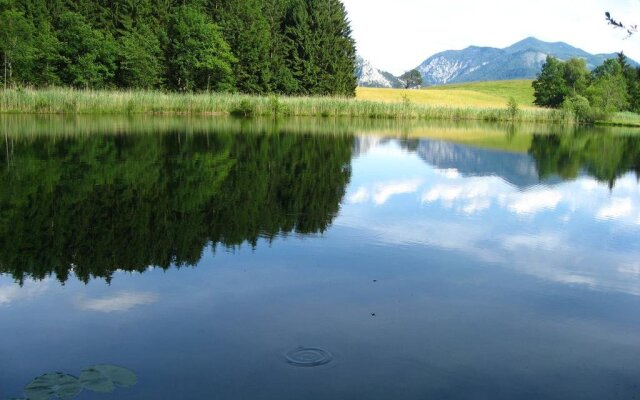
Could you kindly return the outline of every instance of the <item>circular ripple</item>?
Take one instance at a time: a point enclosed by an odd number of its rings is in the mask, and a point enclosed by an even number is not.
[[[293,350],[286,354],[286,359],[289,364],[301,367],[315,367],[325,365],[331,362],[333,358],[331,354],[323,349],[307,347],[307,348],[300,347],[294,350]]]

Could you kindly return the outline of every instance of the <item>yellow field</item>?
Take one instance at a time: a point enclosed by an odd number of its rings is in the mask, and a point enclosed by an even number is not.
[[[405,102],[405,96],[413,103],[418,104],[436,106],[461,107],[504,108],[511,97],[515,99],[521,108],[536,108],[533,104],[533,91],[530,80],[516,80],[512,81],[500,81],[445,85],[416,90],[368,88],[357,88],[357,99],[363,100],[389,102]]]

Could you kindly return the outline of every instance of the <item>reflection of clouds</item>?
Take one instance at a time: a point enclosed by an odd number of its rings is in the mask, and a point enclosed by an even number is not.
[[[440,183],[425,191],[421,198],[424,203],[440,202],[448,208],[454,207],[468,214],[476,213],[490,208],[494,202],[517,214],[535,214],[545,210],[554,210],[563,199],[563,194],[556,190],[537,187],[521,193],[498,177],[472,177],[457,179],[453,182]]]
[[[486,209],[490,207],[492,202],[492,190],[503,182],[498,178],[468,178],[461,182],[440,184],[434,186],[422,195],[422,203],[442,202],[446,207],[453,207],[455,202],[459,202],[459,209],[468,214],[472,214]]]
[[[384,184],[374,182],[364,183],[349,197],[351,204],[373,203],[382,204],[395,194],[419,191],[420,195],[415,207],[407,206],[393,211],[391,216],[375,207],[362,207],[352,216],[343,214],[336,224],[368,232],[380,244],[394,246],[422,246],[443,249],[481,263],[492,263],[543,279],[564,284],[584,286],[592,290],[611,290],[640,296],[640,280],[639,247],[630,239],[640,223],[640,186],[633,173],[621,177],[612,190],[605,184],[586,176],[552,185],[542,185],[520,189],[497,176],[463,176],[457,170],[435,169],[427,166],[415,173],[423,180],[401,181]],[[596,220],[605,220],[612,230],[603,231],[604,227]],[[631,240],[630,244],[621,249],[619,240]]]
[[[628,217],[630,216],[633,210],[632,198],[614,198],[609,205],[602,208],[597,212],[596,217],[599,219],[616,219]]]
[[[374,203],[377,205],[381,205],[386,203],[388,199],[395,195],[415,193],[418,189],[422,182],[422,181],[418,179],[413,179],[415,180],[410,180],[398,182],[392,182],[378,185],[375,190],[373,197]]]
[[[381,222],[370,220],[364,220],[360,218],[341,218],[336,224],[342,226],[369,232],[380,243],[391,246],[418,245],[472,253],[477,259],[487,262],[500,262],[505,260],[500,255],[481,243],[485,242],[488,236],[485,227],[452,221],[428,220],[421,219],[397,220],[390,222]]]
[[[521,234],[519,235],[510,235],[502,239],[503,246],[505,249],[513,251],[520,251],[524,249],[535,250],[543,250],[547,251],[556,250],[564,246],[564,238],[556,233],[546,233],[548,234],[530,235]]]
[[[358,204],[366,202],[369,198],[369,193],[366,187],[361,187],[357,189],[357,190],[354,194],[350,195],[348,199],[348,202],[352,204]]]
[[[441,174],[448,179],[456,179],[461,177],[461,175],[457,169],[444,169],[440,170],[435,171]]]
[[[158,295],[151,293],[122,292],[113,296],[96,299],[84,299],[79,302],[79,308],[85,310],[109,313],[110,312],[117,312],[128,311],[137,306],[152,304],[158,301]]]
[[[0,286],[0,305],[8,305],[17,301],[30,299],[44,294],[49,289],[49,282],[46,280],[41,282],[29,281],[25,282],[24,287],[17,284],[12,284]]]
[[[561,274],[556,276],[555,280],[561,283],[581,285],[596,287],[598,283],[594,278],[574,274],[570,274],[564,275]]]
[[[508,196],[503,200],[509,210],[518,214],[535,214],[544,210],[552,210],[556,208],[563,198],[562,194],[555,190],[546,189],[540,190],[539,189],[520,193],[515,193]]]
[[[622,265],[622,266],[618,268],[618,272],[622,274],[631,275],[638,277],[640,277],[640,263],[636,262],[636,263]]]
[[[566,182],[553,188],[537,186],[521,191],[497,177],[465,177],[452,175],[443,180],[443,171],[435,171],[438,178],[431,187],[425,189],[421,197],[422,203],[438,203],[445,208],[453,208],[466,214],[475,214],[488,209],[494,204],[518,215],[533,215],[558,209],[560,205],[565,205],[570,212],[558,217],[562,222],[569,222],[577,211],[585,212],[600,220],[618,220],[627,224],[640,225],[640,208],[636,206],[640,199],[640,187],[632,173],[620,179],[615,189],[615,197],[611,199],[609,189],[594,179],[585,177],[573,182]]]
[[[415,193],[423,182],[419,179],[413,179],[409,180],[405,180],[373,184],[371,189],[363,186],[357,189],[356,192],[348,197],[348,202],[352,204],[358,204],[366,202],[371,199],[376,205],[383,205],[392,197],[396,195]]]

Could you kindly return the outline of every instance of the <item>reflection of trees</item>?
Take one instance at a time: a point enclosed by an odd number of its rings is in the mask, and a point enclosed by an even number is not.
[[[621,136],[593,133],[578,133],[574,134],[554,135],[534,135],[529,153],[533,155],[541,180],[555,174],[565,179],[574,179],[583,171],[594,177],[599,181],[608,183],[610,187],[614,186],[617,179],[630,171],[634,171],[640,177],[640,136]]]
[[[95,276],[109,278],[116,269],[144,271],[148,266],[193,265],[198,262],[206,244],[233,246],[248,242],[255,245],[259,237],[271,238],[284,232],[315,233],[327,229],[338,209],[350,176],[349,165],[353,138],[342,136],[267,134],[256,135],[226,134],[184,136],[185,135],[93,136],[82,138],[48,139],[42,136],[26,143],[16,141],[10,167],[0,170],[0,272],[10,273],[19,280],[29,277],[41,279],[53,273],[62,281],[66,281],[71,270],[84,282]]]

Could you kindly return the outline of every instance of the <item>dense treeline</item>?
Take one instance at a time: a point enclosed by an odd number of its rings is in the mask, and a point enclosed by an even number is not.
[[[579,120],[586,122],[604,119],[613,112],[625,111],[640,112],[640,67],[633,67],[623,53],[619,53],[617,59],[609,59],[592,71],[588,71],[586,63],[584,59],[573,58],[563,62],[549,55],[542,70],[533,84],[535,99],[535,104],[546,107],[563,108],[574,112]]]
[[[534,158],[540,179],[544,179],[556,175],[566,179],[574,179],[582,174],[586,173],[601,182],[606,182],[612,189],[620,177],[633,171],[640,180],[640,137],[635,135],[621,136],[578,131],[572,134],[537,134],[533,136],[529,154]]]
[[[183,133],[143,135],[97,135],[85,137],[55,138],[45,136],[9,143],[9,152],[0,154],[0,183],[3,189],[0,193],[0,273],[8,273],[20,281],[28,277],[38,279],[54,274],[64,282],[72,272],[84,282],[93,277],[110,278],[115,270],[144,271],[150,266],[196,265],[207,245],[232,247],[245,243],[256,245],[259,238],[271,239],[278,235],[292,233],[310,234],[326,231],[337,213],[351,174],[352,136],[337,136],[275,133],[271,134],[247,134],[231,131],[212,134],[187,136]]]
[[[354,95],[356,85],[355,70],[355,47],[345,9],[341,0],[0,0],[0,54],[2,58],[2,85],[57,86],[62,85],[80,88],[122,88],[165,89],[179,91],[236,91],[255,94],[276,93],[296,95]]]

